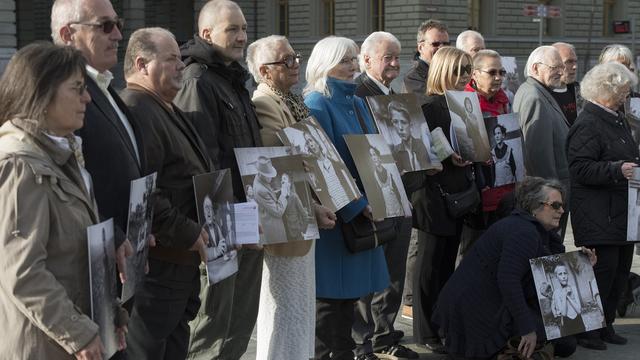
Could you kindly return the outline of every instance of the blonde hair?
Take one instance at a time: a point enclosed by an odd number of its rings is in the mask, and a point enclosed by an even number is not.
[[[327,97],[331,95],[327,85],[327,78],[330,71],[339,64],[346,54],[350,53],[354,56],[358,56],[358,47],[353,40],[343,37],[329,36],[319,41],[314,47],[308,61],[305,74],[307,83],[303,91],[303,95],[307,95],[312,92],[316,91]]]
[[[436,52],[431,61],[429,68],[429,72],[427,82],[427,95],[444,95],[445,91],[453,89],[460,74],[462,62],[465,58],[470,66],[473,60],[469,54],[459,49],[452,47],[443,47]]]

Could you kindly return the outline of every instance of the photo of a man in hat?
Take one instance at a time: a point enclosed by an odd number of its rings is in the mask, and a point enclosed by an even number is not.
[[[253,186],[255,201],[258,205],[260,220],[263,230],[265,243],[270,243],[281,242],[286,239],[286,233],[283,219],[283,215],[287,206],[287,202],[289,193],[287,188],[280,189],[279,196],[272,184],[272,180],[278,175],[276,170],[273,166],[270,159],[264,156],[259,156],[256,161],[255,165],[258,172],[255,176]]]

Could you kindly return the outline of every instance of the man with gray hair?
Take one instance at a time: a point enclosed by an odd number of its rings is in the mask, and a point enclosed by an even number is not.
[[[192,40],[182,46],[181,53],[186,66],[184,73],[184,85],[176,96],[175,103],[187,116],[205,143],[207,152],[217,169],[231,168],[234,199],[239,203],[246,200],[238,166],[233,149],[239,147],[262,147],[257,117],[249,93],[243,85],[251,77],[241,64],[247,42],[247,24],[242,11],[235,2],[226,0],[214,0],[206,3],[200,11],[198,18],[198,32]],[[238,251],[239,272],[214,285],[207,285],[205,272],[201,275],[205,285],[201,290],[201,299],[206,299],[207,306],[203,306],[192,324],[189,359],[239,359],[246,350],[257,317],[263,258],[261,250],[244,248]]]
[[[185,116],[172,102],[182,83],[182,72],[184,65],[180,58],[180,52],[173,34],[163,28],[144,28],[136,31],[130,36],[124,66],[127,88],[121,92],[123,100],[140,122],[146,151],[153,155],[148,158],[148,170],[158,173],[157,183],[159,191],[156,196],[152,229],[157,239],[158,245],[150,249],[149,262],[150,270],[138,288],[129,327],[127,357],[137,360],[186,359],[189,342],[189,323],[195,316],[199,307],[200,274],[199,265],[210,237],[198,223],[192,177],[214,170],[200,138]],[[212,239],[215,243],[221,239]]]
[[[423,95],[426,94],[426,82],[428,75],[430,61],[439,48],[450,45],[448,30],[447,25],[437,20],[431,19],[424,22],[419,26],[417,34],[417,51],[414,57],[414,64],[404,77],[403,92],[407,93],[411,92]]]
[[[519,113],[520,125],[524,135],[525,145],[525,165],[527,175],[560,180],[568,190],[569,180],[569,172],[566,154],[566,139],[568,131],[570,125],[558,103],[552,95],[552,90],[562,86],[562,78],[565,66],[557,49],[551,46],[540,46],[531,53],[526,64],[524,72],[526,80],[517,91],[514,98],[513,111]],[[567,223],[568,211],[563,214],[560,224],[560,233],[563,238]]]
[[[477,52],[486,49],[484,39],[480,33],[476,31],[472,30],[466,30],[459,34],[456,40],[456,47],[461,50],[465,51],[473,57]]]
[[[577,57],[574,46],[570,44],[562,42],[557,42],[551,45],[557,49],[564,65],[564,71],[561,79],[562,81],[562,86],[553,90],[551,93],[558,103],[569,123],[571,125],[575,122],[579,109],[578,103],[579,93],[579,84],[576,80],[577,70]]]
[[[402,332],[394,329],[394,322],[400,309],[405,279],[407,254],[411,232],[411,218],[405,218],[401,225],[397,237],[392,241],[387,243],[384,247],[390,278],[390,286],[380,292],[361,298],[356,304],[356,310],[353,328],[353,336],[356,343],[356,359],[370,359],[374,352],[379,356],[394,356],[398,358],[418,358],[418,354],[398,343],[404,337]],[[394,94],[390,84],[399,75],[400,67],[399,56],[402,49],[399,40],[390,33],[381,31],[370,34],[362,44],[359,58],[362,74],[355,80],[358,85],[355,94],[359,97]]]

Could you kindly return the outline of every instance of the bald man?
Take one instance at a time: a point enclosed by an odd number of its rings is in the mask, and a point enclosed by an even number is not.
[[[234,1],[214,0],[206,3],[200,11],[198,19],[198,33],[180,49],[185,66],[183,86],[173,102],[182,110],[193,125],[202,139],[216,169],[231,168],[234,199],[239,202],[246,201],[238,166],[234,154],[233,148],[262,146],[258,122],[249,93],[244,86],[245,81],[251,77],[241,65],[247,43],[247,23],[239,6]],[[204,273],[200,297],[204,302],[195,320],[191,324],[191,335],[189,359],[239,359],[246,350],[257,316],[262,267],[262,250],[242,248],[238,253],[239,270],[236,274],[214,285],[209,286]]]

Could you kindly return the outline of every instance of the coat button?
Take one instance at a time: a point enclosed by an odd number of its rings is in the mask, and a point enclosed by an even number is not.
[[[354,113],[351,109],[349,112],[350,115],[353,115]]]

